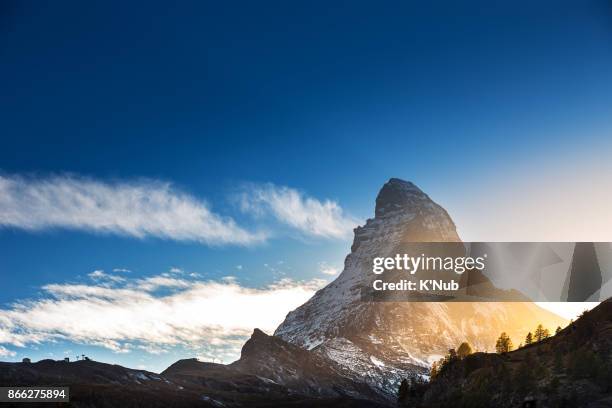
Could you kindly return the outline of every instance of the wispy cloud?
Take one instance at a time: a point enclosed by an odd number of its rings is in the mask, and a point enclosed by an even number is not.
[[[237,225],[233,219],[221,216],[212,212],[206,203],[174,188],[169,183],[149,180],[110,183],[73,176],[56,176],[40,179],[15,176],[0,176],[0,227],[9,227],[30,230],[42,230],[52,228],[62,228],[124,235],[142,238],[151,236],[175,240],[195,241],[211,245],[230,244],[248,245],[266,239],[262,234],[250,232]]]
[[[333,276],[337,275],[340,271],[340,269],[331,265],[326,262],[320,262],[319,265],[319,271],[323,274]]]
[[[44,293],[40,299],[20,301],[0,311],[0,344],[22,347],[48,341],[67,340],[83,344],[97,345],[120,353],[135,350],[143,350],[158,353],[177,346],[218,351],[212,354],[229,359],[236,357],[240,346],[256,326],[271,333],[284,318],[287,312],[297,307],[313,295],[326,282],[319,280],[300,282],[284,279],[262,288],[243,287],[234,279],[211,281],[172,278],[160,274],[143,278],[126,280],[111,287],[100,284],[51,284],[43,287]],[[7,349],[1,346],[0,354],[10,355]]]
[[[245,186],[240,196],[240,208],[245,212],[262,216],[270,214],[283,223],[307,235],[328,238],[346,238],[350,236],[353,228],[358,225],[358,220],[346,214],[337,202],[327,199],[322,201],[304,194],[296,189],[267,183],[268,184],[250,184]]]
[[[16,353],[2,346],[0,346],[0,357],[11,357],[16,355]]]
[[[121,282],[125,280],[123,277],[105,273],[103,270],[96,270],[92,272],[87,275],[92,279],[96,281]]]

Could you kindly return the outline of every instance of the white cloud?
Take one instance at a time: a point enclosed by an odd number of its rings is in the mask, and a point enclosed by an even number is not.
[[[186,288],[190,286],[190,282],[185,280],[168,277],[163,275],[159,275],[137,280],[131,287],[137,288],[146,291],[154,291],[161,288]]]
[[[141,238],[149,236],[175,240],[194,241],[212,245],[227,244],[247,245],[264,240],[265,236],[260,233],[252,233],[238,226],[233,219],[219,216],[211,211],[206,203],[175,189],[168,183],[157,181],[138,181],[109,183],[72,176],[57,176],[40,179],[34,179],[16,176],[0,176],[0,227],[17,228],[34,231],[52,228],[61,228],[123,235]]]
[[[120,273],[131,273],[131,270],[126,268],[115,268],[114,267],[113,272]]]
[[[99,279],[103,277],[107,276],[104,272],[103,270],[95,270],[87,275],[89,276],[89,277],[95,280],[95,279]]]
[[[98,345],[120,353],[139,350],[161,353],[175,346],[191,347],[206,355],[224,355],[227,362],[238,355],[241,345],[256,326],[271,333],[282,321],[286,313],[302,304],[327,282],[320,280],[301,282],[285,279],[261,288],[250,288],[242,286],[233,278],[214,281],[177,279],[156,275],[145,278],[127,280],[114,287],[92,284],[51,284],[43,287],[44,293],[40,299],[20,301],[0,311],[0,344],[22,347],[52,341],[67,340],[83,344]],[[161,295],[158,289],[165,289]]]
[[[2,346],[0,346],[0,357],[11,357],[16,355],[17,354],[13,351],[9,350],[6,348]]]
[[[327,275],[333,276],[337,275],[340,271],[340,269],[336,267],[332,266],[325,262],[320,262],[319,265],[319,271],[324,274]]]
[[[283,223],[308,235],[329,238],[346,238],[350,236],[354,227],[358,225],[357,220],[345,214],[343,210],[337,202],[327,199],[323,201],[307,196],[298,190],[282,186],[277,186],[270,183],[266,184],[251,184],[246,186],[240,197],[240,206],[243,211],[261,216],[266,214],[270,214]]]
[[[92,279],[96,281],[104,281],[115,282],[115,283],[119,282],[123,282],[125,279],[122,277],[105,273],[103,270],[96,270],[92,272],[87,275]]]

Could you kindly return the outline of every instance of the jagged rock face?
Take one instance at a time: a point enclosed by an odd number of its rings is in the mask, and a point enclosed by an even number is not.
[[[343,372],[343,368],[334,361],[319,353],[314,353],[287,342],[277,337],[269,336],[256,328],[254,333],[242,348],[241,358],[229,366],[242,372],[252,374],[288,388],[289,393],[314,396],[331,397],[346,396],[356,398],[376,399],[377,395],[376,391],[366,385],[362,381],[354,382]]]
[[[383,186],[376,200],[375,218],[367,220],[364,226],[356,228],[351,253],[346,257],[343,271],[336,280],[317,292],[308,302],[288,314],[284,322],[277,328],[275,335],[289,342],[325,355],[344,367],[351,377],[364,379],[385,395],[395,395],[402,378],[426,373],[429,363],[439,358],[451,348],[466,340],[480,350],[491,349],[500,331],[523,335],[539,322],[548,325],[562,324],[563,320],[531,304],[479,303],[445,303],[367,302],[361,299],[361,288],[369,285],[374,276],[371,271],[373,258],[407,252],[407,244],[417,242],[460,242],[455,225],[447,212],[412,183],[392,178]]]
[[[381,189],[376,199],[375,214],[374,220],[368,220],[364,229],[375,226],[375,221],[401,216],[409,218],[413,222],[405,226],[411,228],[402,232],[410,242],[436,242],[459,241],[455,225],[446,211],[412,183],[395,178],[391,178]],[[359,227],[356,232],[356,239],[358,234]]]
[[[343,367],[325,356],[299,347],[276,337],[270,336],[256,328],[251,337],[243,346],[240,359],[229,365],[200,362],[194,359],[178,361],[162,373],[163,377],[182,384],[187,383],[197,386],[224,392],[248,394],[254,399],[289,402],[290,398],[323,400],[337,398],[349,400],[386,403],[377,391],[362,381],[352,381],[343,371]],[[216,399],[229,403],[225,395],[216,395]]]
[[[367,220],[364,226],[355,229],[355,235],[350,254],[346,257],[343,271],[337,279],[321,290],[305,304],[289,314],[284,322],[276,330],[275,335],[294,343],[310,349],[322,343],[325,339],[353,334],[355,328],[361,328],[374,322],[370,321],[369,310],[380,305],[361,302],[360,289],[372,278],[371,265],[373,257],[390,255],[400,250],[403,243],[416,242],[428,242],[459,241],[454,224],[444,209],[438,205],[411,183],[405,182],[398,179],[391,179],[381,190],[376,200],[376,218]]]
[[[279,338],[267,335],[258,329],[255,329],[254,333],[242,348],[241,358],[230,366],[239,370],[260,376],[271,380],[275,383],[284,385],[296,392],[307,394],[317,394],[330,395],[335,394],[333,387],[338,380],[346,381],[334,371],[334,363],[326,360],[320,356],[309,351],[286,342]]]

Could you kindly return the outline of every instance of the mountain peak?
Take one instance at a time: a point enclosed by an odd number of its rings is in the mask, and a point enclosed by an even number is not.
[[[258,328],[255,328],[253,332],[251,338],[260,337],[264,338],[269,337],[267,334]]]
[[[416,202],[423,201],[430,201],[429,197],[413,183],[397,178],[391,178],[388,182],[383,185],[377,196],[376,201],[375,215],[379,217],[391,212],[403,209],[407,207],[414,207]]]
[[[272,350],[279,347],[279,342],[283,344],[283,341],[277,338],[270,336],[261,330],[257,328],[255,328],[250,338],[243,346],[241,352],[241,359],[246,360],[252,358],[259,358],[261,355],[261,350]]]

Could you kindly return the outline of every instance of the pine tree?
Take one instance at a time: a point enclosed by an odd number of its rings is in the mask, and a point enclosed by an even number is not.
[[[438,374],[438,366],[436,362],[433,362],[433,363],[430,370],[430,377],[432,380],[436,378]]]
[[[533,343],[533,336],[531,332],[528,332],[528,333],[525,339],[525,345],[529,345]]]
[[[438,359],[436,366],[436,377],[437,377],[443,374],[443,373],[447,368],[447,358],[445,357]]]
[[[458,357],[457,353],[455,349],[449,349],[448,356],[448,361],[451,362],[455,361],[459,358]]]
[[[562,330],[560,326],[558,326],[555,331],[555,335],[560,334],[558,333]]]
[[[459,359],[463,359],[469,355],[472,354],[472,349],[468,342],[464,342],[462,343],[461,343],[457,350],[457,354],[459,358]]]
[[[534,338],[536,342],[539,342],[548,337],[549,337],[549,333],[547,329],[544,329],[543,325],[539,324],[536,329],[534,333]]]
[[[508,352],[512,350],[513,349],[513,345],[511,340],[509,336],[508,336],[506,332],[501,332],[500,336],[496,342],[496,352],[500,354]]]

